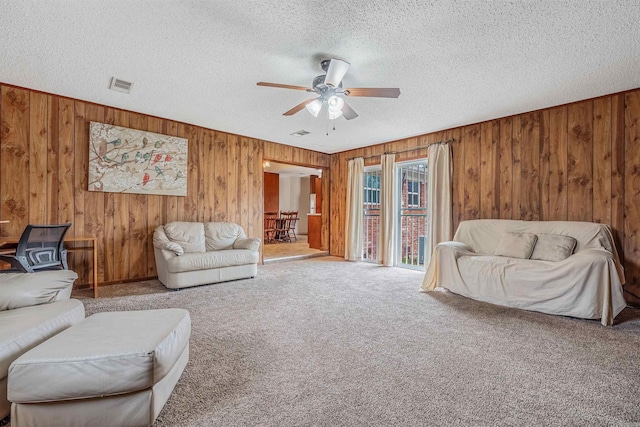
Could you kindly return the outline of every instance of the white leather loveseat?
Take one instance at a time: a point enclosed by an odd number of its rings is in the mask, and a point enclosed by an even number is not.
[[[253,277],[257,276],[257,265],[259,261],[259,252],[260,238],[247,238],[241,226],[227,222],[172,222],[155,229],[153,239],[158,278],[168,288],[174,289]]]
[[[33,273],[0,273],[0,420],[9,415],[11,404],[7,399],[8,370],[11,364],[23,354],[71,326],[83,321],[85,317],[84,305],[78,300],[69,298],[77,275],[74,271],[59,270]]]
[[[623,296],[624,272],[613,239],[611,231],[607,225],[584,222],[558,221],[474,220],[461,222],[452,242],[442,242],[436,246],[424,279],[422,290],[428,292],[440,287],[470,298],[495,304],[552,314],[591,319],[601,319],[602,325],[613,325],[613,319],[627,306]]]

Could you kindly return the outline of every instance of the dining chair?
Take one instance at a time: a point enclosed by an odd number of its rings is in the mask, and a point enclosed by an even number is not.
[[[277,221],[276,235],[276,239],[281,242],[291,242],[290,236],[288,231],[290,218],[290,212],[281,212],[279,217]]]
[[[52,225],[27,225],[18,242],[14,253],[8,254],[4,251],[0,256],[0,260],[9,263],[12,269],[1,270],[3,273],[20,271],[26,273],[32,273],[39,270],[58,269],[68,269],[67,260],[67,251],[64,247],[64,237],[72,223]]]
[[[276,238],[277,222],[278,216],[278,212],[264,212],[264,235],[265,243],[271,243],[275,242]]]
[[[289,211],[288,226],[287,233],[289,237],[289,241],[294,240],[292,241],[297,241],[297,237],[295,231],[296,224],[299,219],[298,216],[298,211],[291,211],[290,213]]]

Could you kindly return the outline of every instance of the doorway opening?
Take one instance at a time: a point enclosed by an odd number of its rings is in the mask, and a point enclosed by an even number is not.
[[[273,262],[286,261],[328,255],[328,251],[322,249],[322,225],[323,215],[329,214],[322,211],[322,178],[329,175],[321,168],[315,168],[272,161],[265,161],[263,165],[264,175],[264,213],[263,260],[265,264]]]

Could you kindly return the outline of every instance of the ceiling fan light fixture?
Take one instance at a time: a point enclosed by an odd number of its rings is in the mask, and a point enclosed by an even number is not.
[[[317,99],[306,105],[306,108],[309,112],[311,114],[315,117],[318,117],[318,115],[322,107],[322,103],[323,102],[318,99]]]
[[[328,110],[328,117],[330,120],[334,120],[342,116],[343,114],[343,112],[341,110],[335,111]]]
[[[330,112],[335,112],[333,113],[341,112],[344,105],[344,100],[336,95],[332,95],[328,100],[328,107]]]

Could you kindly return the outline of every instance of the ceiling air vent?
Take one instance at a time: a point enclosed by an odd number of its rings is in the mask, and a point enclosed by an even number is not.
[[[300,130],[300,131],[295,132],[290,135],[294,136],[299,137],[309,134],[310,132],[304,130]]]
[[[130,93],[133,85],[133,83],[112,77],[109,89],[125,93]]]

